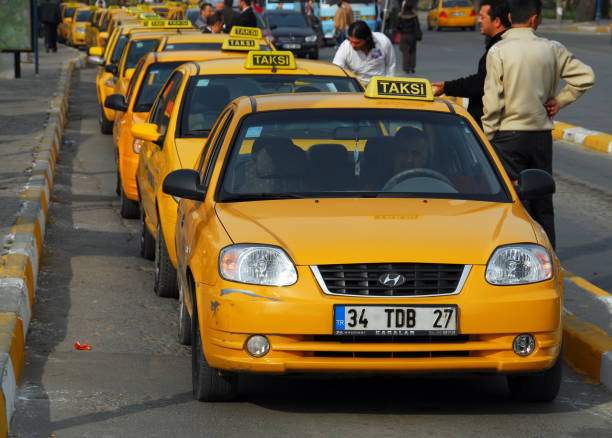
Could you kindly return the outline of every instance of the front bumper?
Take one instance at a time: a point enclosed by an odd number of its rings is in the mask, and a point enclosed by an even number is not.
[[[270,373],[315,372],[380,373],[470,372],[514,373],[542,371],[551,367],[560,353],[562,334],[562,297],[556,281],[549,281],[526,286],[494,287],[484,281],[484,266],[474,266],[461,292],[457,295],[387,299],[331,296],[323,293],[307,267],[298,267],[298,284],[287,288],[250,286],[219,280],[214,288],[200,284],[196,288],[204,351],[208,362],[213,368],[236,371]],[[332,336],[333,304],[457,304],[459,311],[458,336],[409,338]],[[253,358],[245,351],[245,343],[251,334],[266,335],[271,345],[270,352],[262,358]],[[526,358],[515,355],[512,346],[514,338],[520,333],[530,333],[536,338],[536,349]]]

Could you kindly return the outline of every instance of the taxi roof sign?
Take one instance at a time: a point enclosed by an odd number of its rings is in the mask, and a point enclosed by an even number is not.
[[[375,76],[371,78],[365,92],[365,96],[371,98],[379,98],[402,99],[430,101],[434,100],[432,88],[430,83],[427,79],[417,78],[387,77]]]
[[[143,27],[154,28],[180,28],[191,29],[193,24],[188,20],[165,20],[161,19],[153,20],[148,19],[146,20],[142,20],[141,24]]]
[[[244,38],[228,38],[223,41],[222,50],[231,51],[246,51],[259,50],[260,46],[258,42],[254,39]]]
[[[297,69],[293,53],[289,51],[249,51],[249,52],[245,61],[245,69]]]
[[[230,37],[249,38],[262,39],[262,34],[261,29],[254,27],[233,26],[230,32]]]

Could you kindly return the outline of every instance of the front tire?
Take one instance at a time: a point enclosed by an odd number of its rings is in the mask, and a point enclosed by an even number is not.
[[[140,244],[140,253],[143,258],[150,260],[154,260],[155,256],[155,240],[148,229],[146,225],[146,214],[143,207],[141,205],[140,214],[141,229]]]
[[[540,373],[529,374],[525,375],[511,375],[507,376],[507,381],[508,387],[514,399],[525,402],[551,402],[556,398],[559,392],[562,379],[563,359],[562,348],[559,356],[552,368]]]
[[[238,379],[237,375],[223,372],[209,366],[205,358],[202,345],[202,341],[198,319],[197,306],[194,302],[194,307],[192,321],[192,382],[194,398],[199,401],[206,401],[210,402],[223,401],[231,401],[237,396]]]
[[[107,135],[112,134],[113,126],[113,122],[107,120],[104,114],[103,108],[100,104],[99,109],[99,124],[101,133]]]
[[[157,235],[155,250],[155,278],[154,289],[156,294],[160,297],[165,297],[174,298],[178,297],[177,278],[176,270],[170,260],[162,230],[160,221],[158,218]]]

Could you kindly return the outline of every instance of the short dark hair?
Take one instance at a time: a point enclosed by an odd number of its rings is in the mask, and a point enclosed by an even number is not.
[[[211,26],[218,22],[222,22],[224,21],[224,17],[221,11],[215,11],[214,13],[207,18],[207,25]]]
[[[512,27],[508,17],[509,12],[509,8],[507,0],[481,0],[480,7],[487,5],[490,6],[488,13],[492,21],[499,18],[503,26],[507,28]]]
[[[206,2],[202,4],[200,9],[203,10],[205,10],[209,5],[212,9],[213,8],[212,4],[207,2]]]
[[[231,9],[233,5],[233,0],[224,0],[224,2],[225,6],[230,8]]]
[[[348,31],[348,36],[366,41],[365,50],[371,50],[375,45],[373,38],[372,32],[370,28],[365,21],[357,20],[350,25]]]
[[[514,23],[526,23],[532,15],[540,15],[542,10],[542,0],[508,0],[509,11],[511,18]]]
[[[247,6],[251,6],[251,0],[243,0],[244,2]]]

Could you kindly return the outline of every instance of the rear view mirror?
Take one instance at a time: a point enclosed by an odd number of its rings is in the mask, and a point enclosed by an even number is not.
[[[104,106],[110,109],[116,110],[124,112],[127,111],[128,107],[125,97],[121,94],[113,94],[106,97],[104,104]]]
[[[157,124],[147,123],[137,123],[132,126],[131,131],[134,138],[140,139],[145,141],[149,141],[159,145],[163,144],[163,140],[162,135],[159,133]]]
[[[162,190],[165,193],[175,197],[199,201],[204,201],[205,197],[205,192],[199,183],[200,179],[199,173],[195,170],[191,169],[179,169],[168,174],[164,180]]]
[[[118,73],[118,66],[115,64],[107,64],[104,68],[106,72],[113,74],[115,77]]]
[[[546,171],[539,169],[525,169],[520,174],[518,180],[517,192],[521,200],[529,200],[542,198],[552,194],[556,191],[555,183],[552,176]]]

